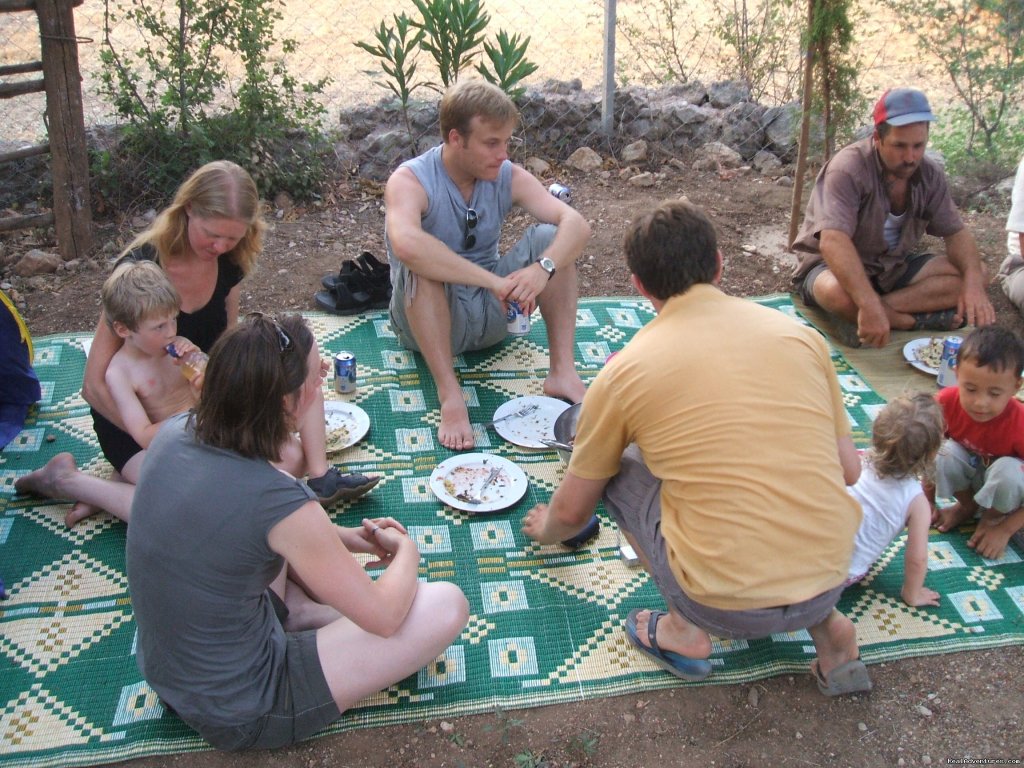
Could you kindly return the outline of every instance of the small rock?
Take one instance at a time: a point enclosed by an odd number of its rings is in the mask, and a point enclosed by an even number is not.
[[[921,715],[925,717],[932,717],[933,713],[929,708],[923,705],[918,705],[915,710]]]
[[[803,739],[803,735],[801,732],[797,731],[795,735],[796,740],[801,740]]]
[[[524,167],[532,174],[538,176],[546,176],[550,171],[551,167],[548,162],[540,158],[531,155],[524,163]]]
[[[621,158],[622,162],[626,164],[633,164],[645,161],[648,156],[648,146],[646,141],[640,139],[629,144],[622,149]]]
[[[623,719],[625,723],[630,724],[636,721],[636,715],[629,713],[623,713]]]
[[[752,244],[742,244],[740,249],[744,252],[749,254],[753,254],[757,253],[757,247]]]
[[[756,708],[759,702],[759,692],[756,686],[752,686],[748,692],[747,701],[750,706]]]
[[[30,277],[45,274],[52,274],[56,272],[62,261],[59,255],[42,251],[38,249],[32,249],[23,255],[13,267],[14,274],[23,277]]]
[[[451,733],[456,729],[452,723],[445,721],[441,721],[439,725],[440,728],[443,733]]]
[[[903,757],[899,758],[897,762],[897,766],[905,766],[905,761]]]
[[[866,724],[862,722],[858,722],[857,726],[858,730],[862,732],[866,732],[867,730],[867,726]]]
[[[793,186],[794,182],[792,178],[787,176],[782,176],[777,179],[775,183],[779,186],[789,188]]]
[[[577,170],[585,172],[592,172],[597,170],[602,166],[603,161],[600,155],[595,151],[588,147],[580,147],[571,154],[565,163],[571,167]]]
[[[653,174],[649,172],[644,172],[631,177],[629,180],[629,184],[638,187],[651,187],[655,185],[655,178]]]
[[[930,765],[932,761],[932,760],[929,755],[925,754],[927,755],[922,755],[921,762],[925,765]]]

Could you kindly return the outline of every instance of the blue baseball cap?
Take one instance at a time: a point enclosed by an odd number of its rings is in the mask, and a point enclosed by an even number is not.
[[[932,122],[936,119],[931,110],[925,94],[918,90],[906,88],[888,89],[878,101],[874,109],[874,123],[876,127],[882,123],[887,123],[893,126],[901,126],[921,122]]]

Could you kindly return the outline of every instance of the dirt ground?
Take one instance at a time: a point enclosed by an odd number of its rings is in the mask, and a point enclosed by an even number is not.
[[[833,701],[820,696],[809,676],[780,676],[752,684],[684,688],[527,710],[502,712],[386,728],[355,730],[275,752],[238,755],[207,753],[143,759],[125,764],[140,768],[195,766],[202,768],[318,768],[322,766],[404,766],[428,768],[482,766],[533,768],[664,766],[882,766],[946,764],[965,757],[1019,762],[1024,756],[1024,687],[1021,683],[1024,649],[1020,646],[872,665],[875,690],[869,696]],[[726,263],[723,288],[730,294],[752,296],[787,290],[789,268],[784,247],[792,189],[760,177],[740,175],[729,178],[666,167],[654,188],[633,188],[616,169],[586,179],[560,170],[558,180],[572,187],[574,205],[590,220],[594,235],[579,263],[581,295],[631,295],[620,247],[625,227],[636,213],[665,198],[685,195],[708,212],[717,226]],[[242,310],[313,310],[312,296],[322,275],[337,270],[341,261],[367,249],[382,256],[383,209],[376,184],[339,184],[318,208],[302,209],[286,205],[269,213],[274,226],[256,272],[243,285]],[[131,216],[123,222],[99,224],[95,257],[70,270],[42,278],[3,277],[24,302],[23,313],[34,335],[93,329],[98,315],[98,292],[110,258],[131,235]],[[991,272],[995,270],[1005,250],[1005,209],[994,213],[966,215]],[[44,232],[26,232],[0,238],[0,263],[32,247],[53,248]],[[1024,333],[1024,322],[995,287],[990,292],[1001,322]]]

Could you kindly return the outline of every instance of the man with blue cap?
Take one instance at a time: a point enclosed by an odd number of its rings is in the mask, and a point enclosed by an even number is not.
[[[952,200],[943,168],[925,154],[931,124],[935,119],[924,92],[900,87],[885,92],[874,107],[874,131],[870,137],[845,147],[825,164],[818,176],[807,207],[804,222],[793,245],[800,259],[793,278],[794,289],[808,305],[819,307],[837,318],[839,340],[849,346],[885,346],[893,329],[949,331],[969,323],[980,327],[995,322],[995,314],[986,292],[986,279],[976,243]],[[944,239],[946,256],[921,251],[919,246],[924,233]]]

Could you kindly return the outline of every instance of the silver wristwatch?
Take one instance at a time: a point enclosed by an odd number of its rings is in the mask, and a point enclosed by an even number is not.
[[[548,273],[549,281],[556,271],[556,266],[552,259],[545,257],[536,262]]]

